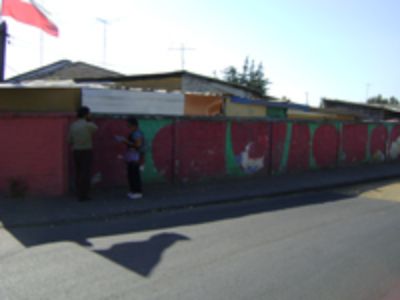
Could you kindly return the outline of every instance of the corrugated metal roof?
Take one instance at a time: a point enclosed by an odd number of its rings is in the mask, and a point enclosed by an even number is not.
[[[75,80],[78,82],[103,81],[111,81],[115,82],[132,81],[150,80],[159,79],[164,79],[174,77],[178,77],[189,76],[211,82],[215,82],[229,86],[246,91],[250,92],[266,100],[276,101],[277,98],[270,96],[262,96],[259,92],[244,86],[236,84],[231,83],[217,78],[209,77],[202,75],[186,71],[175,71],[171,72],[163,73],[141,74],[117,77],[92,78],[88,77],[89,78],[82,78]]]
[[[61,80],[82,78],[83,77],[89,77],[96,78],[108,76],[108,77],[123,76],[123,74],[121,73],[109,70],[93,65],[81,62],[73,62],[69,60],[61,60],[49,65],[39,68],[33,70],[10,78],[5,81],[7,82],[16,83],[20,82],[27,81],[42,79],[42,80],[47,79]]]
[[[376,110],[385,110],[399,113],[400,111],[400,107],[395,107],[386,105],[362,103],[353,102],[341,100],[339,100],[323,99],[324,104],[325,103],[340,104],[344,106],[353,106],[366,108]]]
[[[257,99],[251,99],[243,98],[235,96],[232,96],[231,99],[232,102],[243,104],[260,105],[268,107],[280,108],[293,109],[304,111],[309,111],[310,107],[308,106],[294,103],[286,102],[273,102]]]

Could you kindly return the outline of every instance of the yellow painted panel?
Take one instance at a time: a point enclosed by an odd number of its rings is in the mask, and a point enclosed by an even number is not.
[[[346,115],[333,114],[318,112],[306,112],[294,110],[289,109],[287,115],[289,120],[290,119],[295,119],[316,120],[327,120],[348,121],[352,121],[357,119],[354,116]]]
[[[243,104],[236,103],[232,103],[230,99],[226,100],[225,108],[225,112],[226,116],[232,116],[253,117],[266,117],[266,107],[261,105]]]
[[[81,101],[81,96],[80,89],[64,88],[0,88],[0,112],[75,112],[80,105]]]

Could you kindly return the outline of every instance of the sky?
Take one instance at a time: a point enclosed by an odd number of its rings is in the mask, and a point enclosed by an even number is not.
[[[222,77],[222,71],[230,65],[241,69],[246,56],[263,65],[266,77],[270,80],[269,95],[277,97],[286,97],[294,102],[319,106],[322,97],[358,102],[365,102],[367,98],[380,94],[384,97],[400,97],[400,64],[398,58],[400,54],[399,19],[400,2],[396,0],[227,0],[120,0],[107,1],[99,0],[41,0],[40,3],[50,11],[53,20],[59,28],[60,36],[55,38],[33,27],[5,18],[9,26],[10,37],[7,52],[6,77],[10,77],[62,59],[86,62],[130,75],[175,71],[182,69],[180,51],[173,50],[183,45],[191,50],[185,51],[185,70],[203,75]],[[107,27],[98,18],[107,20]]]

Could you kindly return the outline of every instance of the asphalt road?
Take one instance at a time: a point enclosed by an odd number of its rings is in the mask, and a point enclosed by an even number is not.
[[[74,224],[67,224],[57,227],[11,228],[0,231],[0,300],[26,299],[172,299],[230,299],[319,299],[400,299],[400,203],[383,197],[372,199],[357,196],[352,192],[336,191],[249,202],[143,216]]]

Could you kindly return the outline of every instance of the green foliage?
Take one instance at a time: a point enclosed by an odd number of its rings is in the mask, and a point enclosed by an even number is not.
[[[236,84],[240,84],[239,74],[236,69],[235,67],[231,66],[224,70],[224,79],[229,82],[232,83]]]
[[[242,67],[242,72],[239,72],[234,66],[230,66],[223,71],[224,80],[230,83],[241,85],[248,88],[260,93],[260,95],[265,96],[267,93],[269,81],[265,77],[262,63],[260,63],[256,66],[253,59],[249,64],[249,59],[247,56]]]
[[[393,97],[387,98],[383,98],[382,95],[377,95],[379,96],[372,97],[367,100],[367,103],[370,104],[390,105],[399,105],[400,103],[398,99],[392,96]]]

